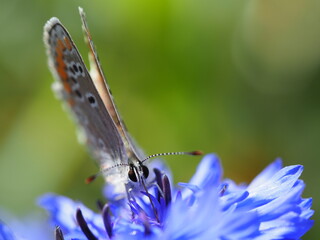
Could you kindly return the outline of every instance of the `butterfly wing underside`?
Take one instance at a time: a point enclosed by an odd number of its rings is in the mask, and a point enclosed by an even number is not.
[[[126,147],[113,119],[110,115],[93,82],[83,60],[69,34],[65,28],[57,18],[51,18],[45,26],[44,33],[44,40],[46,45],[50,68],[55,78],[54,88],[57,93],[59,98],[65,103],[76,121],[84,138],[85,144],[88,145],[90,150],[100,166],[103,169],[119,164],[127,164]],[[121,168],[113,168],[117,171],[127,171]]]
[[[107,84],[106,79],[104,74],[96,51],[91,36],[83,9],[79,7],[79,11],[81,18],[83,31],[85,35],[85,39],[87,43],[89,48],[90,70],[90,74],[92,78],[96,88],[100,95],[102,100],[105,105],[125,143],[129,155],[133,155],[140,160],[145,158],[143,151],[138,147],[126,129],[126,127],[119,114],[115,105],[110,89]]]

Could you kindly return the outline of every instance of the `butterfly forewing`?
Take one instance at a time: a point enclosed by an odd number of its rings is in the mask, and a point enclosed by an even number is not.
[[[86,143],[94,156],[97,160],[101,168],[107,168],[119,164],[128,164],[126,151],[123,140],[113,120],[105,106],[94,84],[82,59],[78,51],[69,34],[57,18],[51,18],[45,26],[44,35],[44,40],[46,45],[50,68],[56,79],[55,88],[61,98],[67,105],[84,135]]]
[[[129,155],[135,155],[132,157],[141,160],[145,158],[143,151],[138,147],[131,137],[127,131],[124,123],[121,118],[113,100],[113,98],[110,89],[107,84],[105,76],[103,73],[102,67],[98,58],[98,55],[95,49],[91,36],[83,9],[79,7],[79,11],[82,23],[82,27],[84,32],[85,38],[89,48],[90,70],[90,74],[104,104],[112,118],[114,122],[126,145]]]

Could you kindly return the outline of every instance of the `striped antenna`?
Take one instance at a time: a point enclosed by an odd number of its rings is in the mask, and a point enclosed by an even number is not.
[[[141,163],[143,163],[148,159],[160,156],[177,155],[191,155],[195,156],[199,155],[203,155],[204,154],[200,151],[194,151],[190,152],[176,152],[160,153],[151,155],[142,160]],[[88,184],[92,182],[100,175],[104,172],[107,172],[114,168],[124,166],[129,166],[128,164],[122,163],[118,163],[120,164],[116,164],[108,168],[100,170],[99,172],[85,179],[85,182]]]
[[[142,163],[151,158],[157,157],[160,156],[177,155],[191,155],[195,156],[198,155],[202,155],[204,154],[200,151],[194,151],[190,152],[176,152],[160,153],[151,155],[147,157],[143,160],[141,161]]]
[[[108,168],[104,169],[102,169],[97,173],[93,175],[92,175],[85,179],[85,183],[88,184],[94,181],[97,177],[101,175],[102,173],[107,172],[114,168],[125,166],[129,166],[128,164],[122,163],[118,163],[120,164],[116,164]]]

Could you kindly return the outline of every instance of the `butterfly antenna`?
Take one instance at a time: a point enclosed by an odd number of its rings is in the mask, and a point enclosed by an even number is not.
[[[151,155],[147,157],[141,161],[142,163],[151,158],[162,156],[175,155],[191,155],[195,156],[199,155],[203,155],[204,154],[200,151],[194,151],[190,152],[174,152],[160,153]]]
[[[85,183],[88,184],[94,181],[98,176],[102,175],[102,174],[107,172],[110,171],[110,170],[118,167],[129,166],[128,164],[122,163],[118,163],[120,164],[116,164],[110,167],[103,169],[102,169],[98,172],[97,173],[92,175],[85,179]]]
[[[101,172],[99,172],[86,178],[85,181],[86,184],[90,184],[92,182],[100,175],[101,175]]]

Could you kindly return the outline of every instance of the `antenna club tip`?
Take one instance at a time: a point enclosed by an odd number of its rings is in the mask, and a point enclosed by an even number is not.
[[[202,155],[203,155],[203,152],[198,150],[196,151],[190,152],[190,154],[195,156]]]
[[[95,175],[93,175],[85,179],[85,183],[88,184],[89,184],[95,180],[97,176]]]

